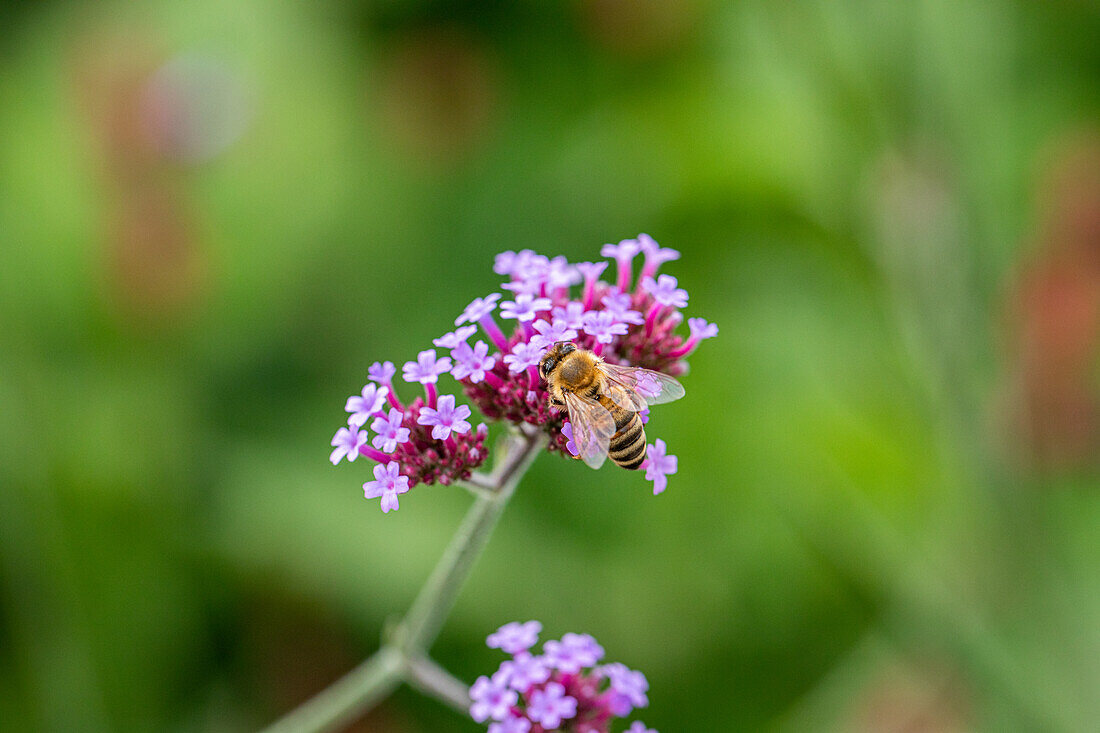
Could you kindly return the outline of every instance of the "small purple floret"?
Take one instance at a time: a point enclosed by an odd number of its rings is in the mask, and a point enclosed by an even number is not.
[[[565,447],[574,457],[579,456],[579,450],[575,442],[571,423],[565,422],[560,433],[566,437],[567,441]]]
[[[438,347],[450,349],[454,349],[463,343],[466,343],[467,339],[476,332],[477,328],[474,324],[457,328],[453,331],[433,340],[433,344]]]
[[[631,669],[618,662],[601,666],[599,672],[609,679],[610,685],[610,707],[613,713],[621,717],[626,717],[635,708],[648,706],[648,700],[646,693],[650,687],[643,673]]]
[[[653,495],[661,494],[667,487],[667,475],[675,474],[678,469],[678,460],[676,455],[667,455],[665,442],[661,439],[657,439],[653,445],[649,446],[644,464],[646,471],[646,479],[654,482]]]
[[[396,372],[396,368],[393,363],[389,361],[383,362],[374,362],[368,369],[368,379],[381,385],[389,384]]]
[[[489,314],[496,308],[496,303],[502,296],[498,293],[494,293],[484,298],[476,298],[466,307],[461,315],[455,319],[455,325],[458,326],[465,322],[476,323]]]
[[[549,641],[544,644],[544,655],[548,664],[564,672],[576,672],[583,668],[595,666],[603,658],[604,650],[591,635],[585,634],[566,633],[560,641]]]
[[[395,451],[398,445],[407,442],[410,437],[410,429],[403,427],[404,413],[397,409],[391,407],[387,418],[377,418],[372,424],[371,428],[376,434],[372,440],[372,445],[385,453],[391,453]]]
[[[529,718],[549,730],[558,728],[562,720],[571,718],[576,715],[577,707],[576,699],[565,694],[564,686],[556,682],[550,682],[545,688],[536,690],[531,694],[526,711]]]
[[[350,425],[361,426],[365,424],[370,417],[381,410],[386,401],[388,386],[379,386],[373,383],[369,383],[363,387],[361,395],[349,397],[346,403],[345,410],[351,414],[348,421]]]
[[[662,248],[648,235],[643,233],[638,236],[638,241],[642,251],[645,255],[645,260],[641,274],[641,278],[652,277],[663,264],[680,258],[680,252],[667,248]]]
[[[504,720],[509,716],[511,707],[519,700],[516,692],[506,687],[497,684],[487,677],[481,676],[476,680],[469,693],[472,701],[469,711],[472,718],[479,723],[491,718],[499,721]]]
[[[384,513],[399,509],[398,495],[405,493],[409,490],[409,477],[400,474],[400,466],[396,461],[392,461],[384,466],[380,464],[375,465],[373,472],[376,480],[363,483],[365,497],[369,499],[381,498],[381,508]]]
[[[451,359],[447,357],[436,358],[434,348],[419,352],[417,362],[410,361],[403,364],[403,377],[406,382],[418,382],[422,384],[435,384],[438,380],[438,376],[449,371],[451,367]]]
[[[688,323],[691,338],[697,340],[703,340],[717,336],[719,327],[715,324],[709,323],[703,318],[689,318]]]
[[[530,343],[540,349],[545,349],[558,341],[571,341],[579,336],[578,331],[568,326],[564,320],[556,319],[550,323],[543,319],[539,319],[532,325],[537,334],[531,338]]]
[[[556,322],[562,322],[567,328],[578,329],[583,327],[586,313],[582,303],[574,301],[569,303],[564,307],[555,307],[552,311],[553,320]]]
[[[489,648],[498,648],[509,654],[515,654],[526,651],[536,644],[538,640],[538,636],[542,629],[542,624],[535,620],[524,623],[514,622],[506,624],[487,637],[486,643]]]
[[[360,426],[349,423],[350,428],[339,428],[330,444],[335,447],[330,456],[330,461],[335,465],[346,456],[349,462],[353,462],[359,455],[359,448],[367,443],[368,433],[364,430],[359,430]]]
[[[536,297],[529,293],[522,293],[514,297],[515,301],[505,301],[501,303],[501,317],[510,318],[525,322],[535,320],[537,312],[549,311],[553,302],[547,297]]]
[[[602,344],[610,344],[616,336],[626,335],[628,330],[627,325],[616,320],[612,313],[604,311],[586,313],[584,321],[584,331]]]
[[[543,349],[528,343],[520,342],[513,346],[512,352],[504,356],[504,364],[508,366],[508,371],[515,374],[520,373],[529,367],[537,366],[542,356]]]
[[[550,678],[552,670],[541,656],[534,656],[524,651],[516,654],[513,660],[502,662],[498,671],[493,677],[494,681],[506,684],[517,691],[524,692],[533,685],[544,683]]]
[[[651,277],[647,277],[642,280],[642,287],[651,294],[655,301],[661,305],[679,308],[686,307],[688,302],[688,295],[686,290],[677,287],[677,279],[670,275],[662,274],[655,280]]]
[[[450,437],[452,431],[461,434],[469,433],[472,425],[465,419],[470,417],[472,413],[470,408],[465,405],[456,405],[454,395],[444,395],[438,398],[438,408],[422,407],[418,420],[419,425],[433,426],[432,437],[438,440],[444,440]]]
[[[641,325],[645,320],[643,315],[638,311],[631,309],[631,296],[626,293],[612,293],[603,297],[601,301],[606,311],[611,313],[616,320],[626,323],[636,325]]]
[[[488,344],[480,340],[472,347],[466,342],[460,343],[451,354],[455,363],[451,373],[458,380],[469,378],[470,382],[476,384],[484,380],[488,371],[492,369],[496,362],[497,354],[488,355]]]

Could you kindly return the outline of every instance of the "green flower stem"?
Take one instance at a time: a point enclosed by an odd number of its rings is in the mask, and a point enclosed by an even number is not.
[[[527,469],[544,446],[545,436],[522,430],[507,436],[503,453],[489,477],[478,477],[476,499],[436,567],[392,636],[378,652],[342,678],[268,728],[265,733],[310,733],[335,730],[357,718],[404,682],[458,709],[465,710],[468,703],[462,683],[429,659],[427,653],[440,631],[477,559],[483,550],[504,509]]]
[[[296,733],[308,731],[328,731],[337,730],[351,723],[359,716],[393,691],[403,680],[405,664],[400,651],[391,647],[383,647],[364,662],[320,693],[266,729],[266,733]]]
[[[452,608],[461,587],[488,541],[495,526],[521,478],[542,447],[544,441],[538,436],[510,436],[511,443],[507,448],[500,465],[493,473],[494,493],[477,498],[429,579],[421,590],[394,637],[395,643],[409,656],[426,651],[430,648]]]
[[[408,683],[417,690],[446,704],[464,715],[468,714],[470,704],[469,685],[459,680],[429,657],[424,656],[409,660],[406,678]]]

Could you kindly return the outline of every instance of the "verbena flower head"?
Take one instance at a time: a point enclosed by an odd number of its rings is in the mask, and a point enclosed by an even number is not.
[[[455,329],[438,338],[400,369],[404,382],[421,386],[425,394],[406,404],[401,401],[393,383],[397,370],[392,361],[377,362],[368,369],[369,384],[346,401],[349,422],[333,440],[332,462],[363,455],[386,466],[394,460],[412,488],[421,483],[448,484],[465,479],[486,460],[486,428],[470,429],[473,410],[457,402],[455,395],[439,395],[442,376],[449,373],[471,404],[486,419],[533,426],[550,436],[548,450],[575,457],[576,453],[565,412],[549,408],[546,387],[536,368],[544,350],[555,342],[567,340],[596,353],[609,363],[642,367],[681,377],[688,371],[687,359],[705,339],[717,336],[718,327],[701,318],[687,318],[687,335],[682,332],[689,295],[673,275],[659,273],[661,267],[681,256],[643,234],[600,249],[604,260],[571,264],[562,256],[550,257],[528,250],[502,252],[495,259],[492,270],[506,278],[501,291],[474,298],[453,321]],[[649,447],[644,473],[658,495],[677,468],[676,457],[668,454],[663,439]],[[440,318],[440,332],[451,321]]]
[[[558,730],[568,733],[608,733],[615,722],[648,705],[648,683],[644,675],[618,662],[600,665],[605,650],[590,636],[585,634],[566,634],[559,640],[546,641],[540,656],[529,651],[535,646],[541,625],[537,622],[507,624],[488,637],[487,644],[492,648],[511,649],[512,659],[503,661],[491,677],[481,676],[470,690],[471,703],[470,712],[476,722],[490,721],[488,733],[519,731],[534,733]],[[629,729],[656,733],[637,722]]]

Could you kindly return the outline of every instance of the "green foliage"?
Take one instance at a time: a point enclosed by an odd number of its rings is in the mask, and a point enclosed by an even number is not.
[[[1098,718],[1099,508],[1094,471],[1026,478],[1003,446],[1012,366],[1003,347],[1008,291],[1040,228],[1048,152],[1096,121],[1100,16],[1088,3],[820,2],[662,3],[266,3],[53,3],[0,9],[13,22],[0,43],[0,642],[0,717],[11,730],[233,730],[254,728],[293,706],[375,649],[387,619],[405,610],[470,501],[457,488],[417,487],[386,517],[360,496],[365,464],[328,465],[328,440],[374,359],[406,360],[447,329],[466,302],[493,289],[492,254],[522,247],[589,260],[600,244],[647,232],[685,256],[669,268],[691,293],[690,310],[723,329],[694,356],[685,400],[654,412],[653,429],[680,458],[668,492],[651,498],[637,476],[541,457],[520,489],[436,647],[439,660],[469,681],[498,662],[480,641],[504,621],[540,617],[550,633],[589,631],[618,659],[650,676],[652,706],[640,717],[659,730],[863,730],[881,709],[978,730],[1084,730]],[[145,79],[180,54],[213,59],[237,81],[250,113],[241,136],[202,160],[152,152],[139,124]],[[407,690],[371,715],[376,730],[479,730]]]

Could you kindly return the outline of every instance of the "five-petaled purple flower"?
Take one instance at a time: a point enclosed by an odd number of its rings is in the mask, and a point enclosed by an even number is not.
[[[615,319],[624,323],[635,325],[643,324],[645,319],[641,313],[631,308],[632,299],[629,293],[612,293],[603,297],[601,301],[606,311],[612,314]]]
[[[643,278],[643,286],[653,297],[656,302],[662,305],[679,308],[686,307],[688,302],[688,295],[686,290],[677,287],[677,279],[670,275],[662,274],[655,280],[651,277]]]
[[[359,455],[359,448],[367,443],[368,435],[366,431],[358,429],[360,426],[349,423],[349,427],[338,429],[331,442],[335,448],[330,455],[330,461],[335,465],[346,456],[349,462],[353,462]]]
[[[518,694],[505,686],[496,684],[489,677],[481,676],[476,680],[469,693],[472,701],[469,711],[472,718],[477,722],[483,722],[490,718],[500,721],[505,719],[509,714],[510,709],[518,700]]]
[[[628,329],[626,324],[616,319],[615,315],[607,311],[599,311],[597,312],[590,312],[585,315],[583,328],[586,333],[591,336],[600,344],[610,344],[617,335],[626,335]]]
[[[455,325],[458,326],[466,322],[473,323],[477,323],[484,317],[490,314],[496,307],[496,303],[502,296],[498,293],[494,293],[484,298],[476,298],[470,303],[459,317],[455,319]]]
[[[487,372],[495,365],[497,358],[495,354],[488,354],[489,345],[483,341],[478,341],[472,348],[467,342],[463,341],[452,352],[454,366],[451,373],[457,379],[468,379],[475,384],[485,380]]]
[[[537,312],[550,311],[552,303],[549,297],[540,297],[527,293],[521,293],[515,297],[515,301],[505,301],[501,303],[501,316],[525,322],[535,320]]]
[[[678,469],[678,460],[676,455],[667,455],[665,442],[661,439],[657,439],[653,445],[649,446],[643,466],[646,471],[646,479],[654,482],[653,495],[661,494],[667,488],[667,475],[675,474]]]
[[[638,236],[637,240],[645,257],[643,268],[641,272],[641,278],[652,277],[662,264],[680,259],[680,253],[674,249],[660,247],[649,235],[643,233]]]
[[[466,419],[472,415],[470,408],[464,405],[455,406],[455,397],[451,395],[444,395],[438,399],[438,410],[427,407],[422,408],[418,421],[420,425],[432,426],[432,437],[438,440],[444,440],[450,437],[452,431],[456,433],[466,433],[470,431],[471,425]]]
[[[568,328],[575,329],[579,329],[583,327],[586,312],[582,303],[578,302],[571,302],[563,307],[555,307],[552,311],[552,315],[555,322],[561,322]]]
[[[557,319],[550,323],[543,319],[538,319],[532,326],[537,333],[531,339],[530,343],[540,350],[544,349],[559,341],[570,341],[578,337],[578,332],[567,325],[565,321]]]
[[[511,353],[504,356],[504,362],[507,366],[510,373],[520,373],[529,367],[537,366],[541,357],[543,349],[533,344],[520,342],[514,346]]]
[[[574,717],[577,711],[577,700],[565,694],[565,689],[562,684],[555,682],[550,682],[542,689],[534,691],[530,697],[526,712],[530,719],[549,730],[555,729],[560,725],[562,720]]]
[[[384,453],[393,453],[396,449],[398,444],[404,443],[409,440],[411,432],[409,428],[403,427],[404,413],[396,408],[391,408],[387,417],[379,417],[372,423],[371,428],[376,434],[372,441],[373,446]]]
[[[492,634],[487,637],[486,643],[489,648],[498,648],[506,653],[514,655],[527,650],[536,644],[543,625],[535,620],[524,623],[514,622],[506,624]]]
[[[513,660],[502,662],[498,671],[492,678],[518,691],[525,691],[533,685],[540,684],[547,681],[550,677],[552,670],[544,657],[533,655],[524,651],[516,652]]]
[[[544,645],[544,655],[553,666],[565,672],[574,672],[584,667],[590,667],[596,664],[603,658],[604,650],[591,635],[585,634],[566,633],[560,641],[547,641]]]
[[[418,382],[422,384],[433,384],[437,382],[438,376],[451,370],[451,359],[447,357],[436,358],[434,348],[419,352],[417,361],[406,362],[403,366],[403,377],[406,382]]]
[[[615,714],[621,717],[626,717],[635,708],[648,706],[648,700],[646,693],[649,687],[648,682],[642,673],[631,669],[620,663],[616,662],[601,666],[598,671],[610,681],[609,691],[610,707]]]
[[[468,338],[476,332],[477,328],[475,325],[468,325],[457,328],[453,331],[433,340],[433,344],[438,347],[451,349],[455,349],[461,344],[466,342]]]
[[[346,403],[345,410],[351,414],[348,421],[350,425],[361,426],[365,424],[370,417],[379,412],[386,401],[388,386],[379,386],[373,383],[368,383],[363,387],[361,395],[349,397]]]
[[[400,468],[396,461],[392,461],[385,465],[376,464],[373,472],[376,480],[363,483],[365,497],[369,499],[381,497],[381,508],[384,514],[399,508],[398,495],[407,492],[409,488],[409,478],[399,474]]]
[[[393,363],[389,361],[383,362],[374,362],[368,369],[368,379],[381,385],[386,385],[391,381],[396,372],[396,368]]]

